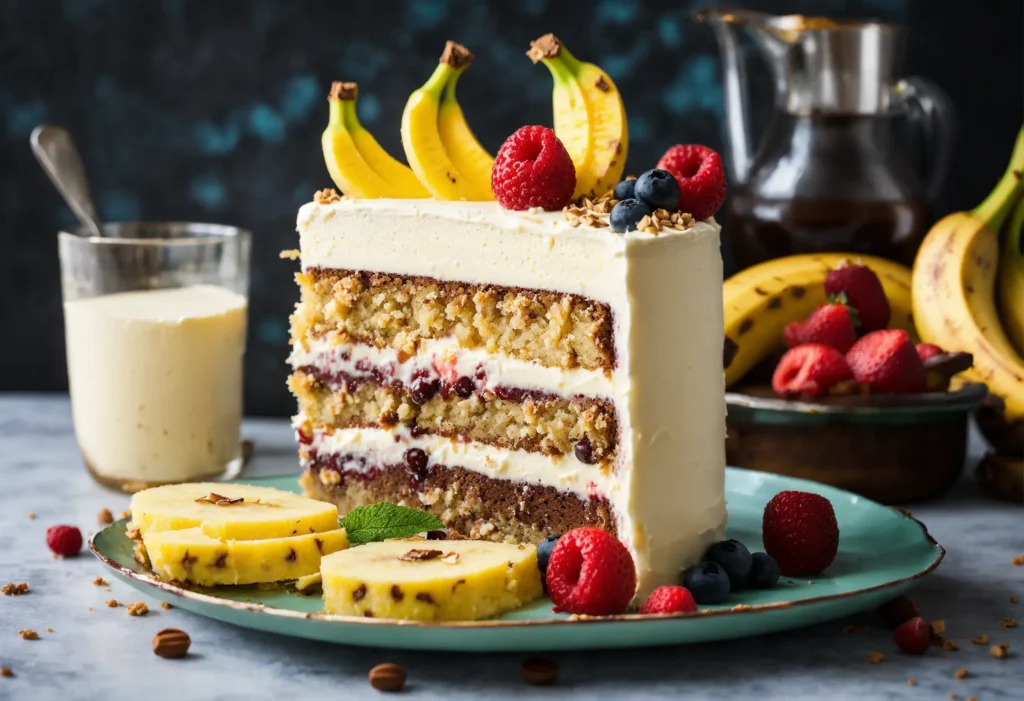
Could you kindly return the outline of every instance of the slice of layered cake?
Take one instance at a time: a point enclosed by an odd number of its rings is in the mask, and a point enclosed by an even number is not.
[[[402,199],[403,189],[367,164],[335,159],[331,166],[347,196],[323,192],[299,210],[301,300],[292,317],[291,387],[300,407],[295,421],[304,471],[301,481],[307,495],[336,504],[342,513],[380,500],[424,508],[467,537],[535,544],[550,534],[592,524],[612,532],[629,548],[638,569],[638,597],[671,582],[725,532],[722,268],[718,224],[637,201],[575,192],[581,182],[601,181],[580,170],[610,159],[624,158],[625,127],[618,147],[591,146],[592,153],[574,158],[549,129],[526,127],[506,142],[492,171],[499,202],[477,201],[483,186],[446,144],[443,128],[432,135],[442,147],[440,158],[415,144],[413,95],[403,126],[407,156],[433,199]],[[346,105],[332,104],[332,125],[324,135],[328,162],[358,126]],[[523,200],[562,191],[558,212],[523,207]],[[449,65],[456,77],[469,61],[449,47],[433,80]],[[421,174],[423,168],[446,168],[448,186]],[[435,95],[443,113],[447,82],[423,88]],[[356,90],[335,88],[331,100],[342,102]],[[608,78],[596,90],[617,94]],[[377,180],[351,169],[368,168]]]

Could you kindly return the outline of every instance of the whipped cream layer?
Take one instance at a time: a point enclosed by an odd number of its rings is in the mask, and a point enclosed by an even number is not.
[[[303,267],[367,271],[434,278],[442,281],[487,284],[577,294],[609,305],[612,311],[616,364],[609,391],[596,392],[614,400],[620,429],[619,453],[607,495],[618,517],[618,533],[633,555],[638,574],[638,600],[660,585],[675,583],[681,569],[697,561],[708,543],[724,534],[725,418],[723,352],[722,260],[719,248],[720,228],[712,218],[683,231],[615,233],[606,228],[572,227],[561,212],[510,212],[493,202],[448,202],[429,200],[349,199],[326,205],[311,203],[300,208],[297,222]],[[507,385],[498,372],[490,380]]]
[[[455,338],[422,341],[417,355],[401,361],[395,348],[379,348],[364,344],[340,344],[334,336],[327,336],[295,344],[288,361],[293,368],[313,367],[326,375],[342,375],[357,379],[371,379],[373,370],[378,370],[388,382],[396,381],[408,387],[416,376],[453,382],[463,376],[476,381],[476,391],[484,390],[493,392],[500,387],[521,389],[570,398],[577,396],[610,397],[613,393],[613,380],[601,371],[581,369],[563,370],[476,349],[462,348]]]
[[[511,450],[473,441],[466,442],[429,434],[413,437],[406,429],[350,428],[328,432],[314,428],[309,450],[316,455],[352,455],[355,459],[343,464],[342,469],[355,472],[365,472],[375,467],[404,464],[404,453],[411,448],[421,448],[428,456],[428,465],[444,465],[448,467],[461,467],[493,478],[531,485],[548,486],[577,495],[581,499],[603,496],[612,501],[620,486],[614,478],[595,465],[585,465],[571,456],[552,456],[521,450]],[[301,424],[302,418],[296,416],[296,425]]]

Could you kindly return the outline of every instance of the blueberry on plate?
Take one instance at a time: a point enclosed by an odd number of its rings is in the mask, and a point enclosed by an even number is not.
[[[620,200],[631,199],[635,197],[634,193],[635,185],[637,181],[636,178],[630,178],[620,182],[613,188],[613,199]]]
[[[704,560],[716,563],[728,574],[731,585],[732,591],[738,591],[747,586],[753,563],[751,555],[747,548],[740,542],[734,539],[713,543],[704,554]]]
[[[551,534],[539,543],[537,547],[537,554],[538,566],[543,580],[546,576],[546,572],[551,554],[557,542],[562,534]]]
[[[712,604],[719,603],[727,599],[730,591],[730,584],[728,575],[725,570],[715,563],[711,562],[702,562],[683,571],[681,579],[682,586],[689,590],[697,604]]]
[[[680,190],[678,182],[670,172],[658,169],[652,169],[641,174],[635,183],[635,197],[646,203],[652,210],[661,208],[674,212],[679,206]]]
[[[777,562],[769,555],[762,552],[752,553],[752,567],[749,580],[749,585],[754,588],[761,589],[766,589],[773,588],[778,582],[780,576],[780,572]]]
[[[620,233],[636,230],[638,222],[645,216],[650,216],[652,212],[648,205],[634,198],[620,200],[613,208],[610,215],[610,225],[613,231]]]

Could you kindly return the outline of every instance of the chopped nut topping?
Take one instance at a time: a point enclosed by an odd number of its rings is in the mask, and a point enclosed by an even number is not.
[[[314,203],[323,205],[330,204],[340,201],[341,197],[334,188],[326,188],[328,189],[319,190],[315,193],[313,199]]]
[[[444,555],[440,558],[442,562],[451,565],[457,564],[459,560],[459,553],[455,552],[449,552]]]
[[[108,582],[98,575],[92,582],[94,586],[107,586]]]
[[[220,506],[228,506],[245,502],[244,497],[238,497],[234,498],[228,497],[212,492],[207,496],[201,497],[195,500],[196,503],[205,503]]]
[[[97,517],[97,522],[102,525],[108,525],[114,522],[113,515],[109,509],[103,508],[98,512]]]
[[[987,635],[982,634],[971,637],[971,643],[978,645],[983,645],[988,643],[989,639]]]
[[[963,667],[956,669],[955,675],[957,679],[965,679],[969,673],[967,669]]]
[[[422,561],[429,560],[441,557],[443,553],[441,550],[428,550],[412,549],[403,554],[399,558],[400,561]]]
[[[149,609],[146,603],[141,601],[139,602],[135,602],[129,605],[127,609],[128,616],[143,616],[149,613]]]
[[[38,633],[30,629],[20,630],[19,634],[23,640],[38,640],[39,638]]]
[[[17,596],[26,594],[30,592],[29,585],[25,582],[16,584],[12,582],[5,585],[0,590],[4,595],[11,596]]]
[[[300,250],[296,249],[288,249],[280,251],[279,256],[282,259],[295,260],[300,259],[301,255]]]
[[[137,540],[141,540],[141,535],[140,530],[136,527],[133,527],[126,529],[125,534],[129,539],[139,541]]]
[[[106,603],[107,607],[114,608],[120,607],[122,604],[116,600],[114,599],[110,599],[112,600],[107,600]]]
[[[1009,654],[1009,643],[1001,643],[996,645],[992,645],[990,648],[990,656],[997,659],[1005,659]]]
[[[957,651],[960,649],[957,643],[951,640],[947,639],[943,639],[942,644],[943,649],[949,651]]]
[[[1002,627],[1007,628],[1013,628],[1017,627],[1017,623],[1015,619],[1010,617],[1006,617],[1002,622]]]
[[[867,661],[871,664],[879,664],[885,660],[885,656],[882,652],[873,651],[868,653],[867,657]]]

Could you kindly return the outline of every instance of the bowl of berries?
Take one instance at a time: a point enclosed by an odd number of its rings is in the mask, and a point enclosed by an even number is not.
[[[810,254],[778,259],[744,270],[724,284],[726,323],[725,358],[728,408],[726,450],[729,464],[827,483],[890,504],[937,497],[949,489],[962,473],[966,453],[969,414],[987,397],[986,385],[961,381],[958,375],[972,366],[972,356],[917,342],[910,304],[910,270],[891,261],[851,254]]]

